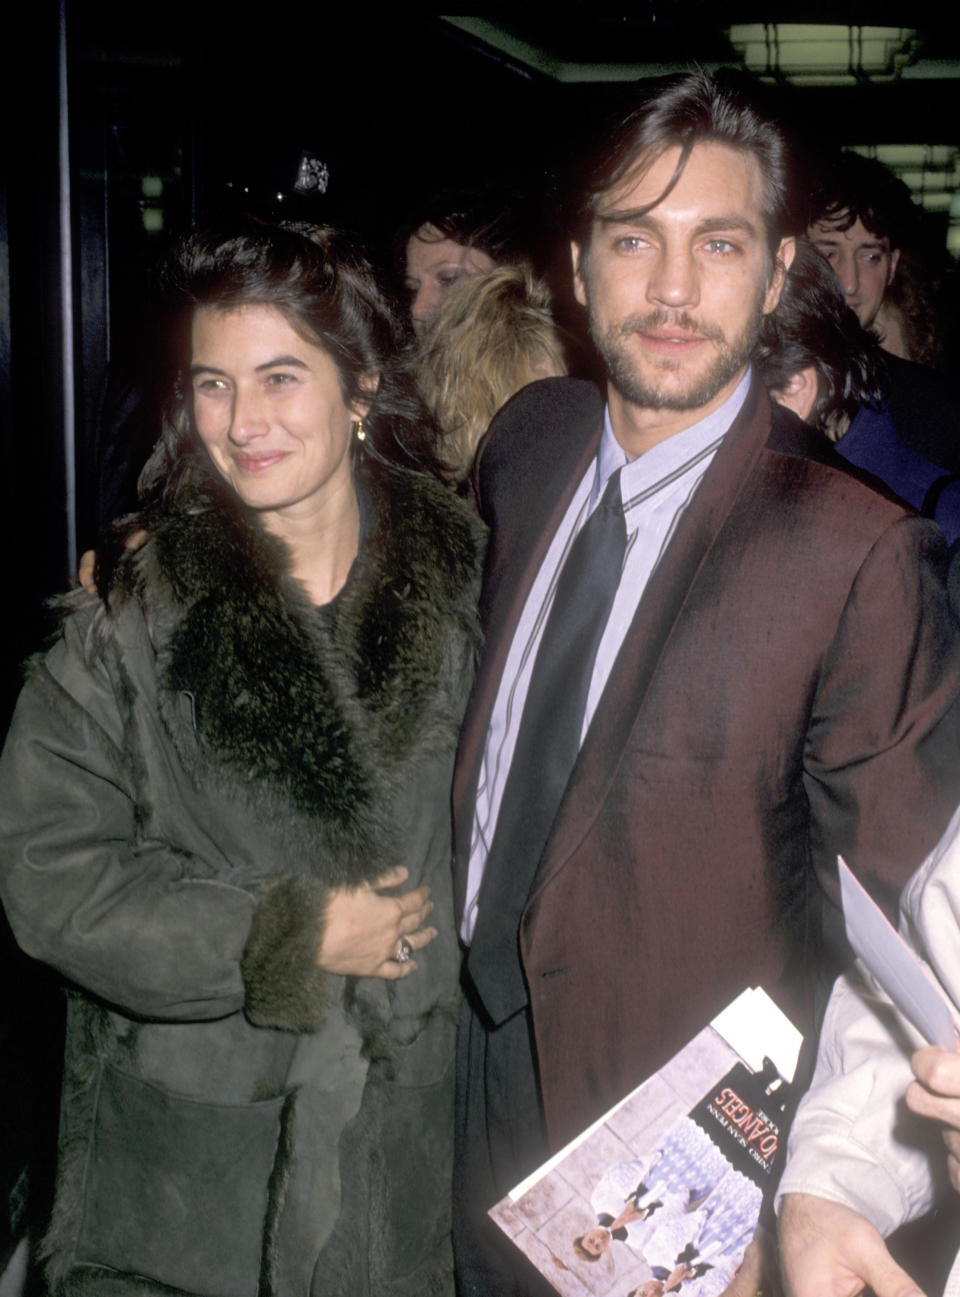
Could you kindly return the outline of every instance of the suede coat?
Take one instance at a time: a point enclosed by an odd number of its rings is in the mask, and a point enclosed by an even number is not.
[[[449,1250],[451,1077],[458,963],[450,890],[449,792],[455,741],[476,652],[476,586],[483,545],[481,525],[441,485],[365,462],[357,472],[372,523],[333,619],[316,610],[286,572],[287,554],[219,484],[206,481],[123,562],[113,613],[104,623],[89,599],[65,619],[60,640],[33,668],[17,708],[0,773],[0,876],[8,917],[24,950],[61,970],[70,988],[57,1195],[46,1249],[51,1290],[75,1295],[188,1293],[197,1297],[415,1296],[452,1291]],[[439,936],[419,954],[417,972],[397,982],[329,976],[314,966],[328,889],[369,880],[400,863],[410,870],[409,886],[430,884]]]

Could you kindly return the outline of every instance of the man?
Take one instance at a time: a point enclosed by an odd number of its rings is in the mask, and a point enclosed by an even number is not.
[[[625,122],[598,165],[584,198],[572,251],[577,289],[609,373],[608,408],[591,385],[560,378],[527,387],[498,417],[478,457],[474,489],[492,529],[481,608],[488,642],[464,725],[454,790],[466,1010],[460,1035],[455,1245],[463,1295],[535,1291],[535,1281],[510,1277],[524,1261],[484,1223],[487,1207],[666,1060],[747,984],[764,983],[805,1026],[819,945],[819,884],[830,883],[838,850],[891,898],[945,825],[957,794],[957,645],[942,586],[940,532],[849,475],[820,436],[771,403],[750,375],[750,357],[763,315],[774,309],[792,249],[784,137],[734,86],[692,76],[666,86]]]
[[[937,521],[949,545],[960,538],[960,479],[902,444],[884,400],[888,379],[887,366],[876,338],[863,328],[847,304],[831,268],[807,240],[800,239],[776,311],[766,318],[754,359],[756,371],[772,396],[831,439],[842,458],[875,476],[920,513]]]
[[[893,283],[904,242],[916,239],[917,215],[906,186],[881,163],[853,152],[843,152],[825,169],[811,204],[807,235],[835,271],[848,305],[857,315],[863,328],[873,328],[888,288]]]
[[[819,183],[812,196],[808,216],[807,235],[835,271],[848,305],[854,310],[863,327],[879,332],[881,344],[885,342],[880,317],[886,296],[895,279],[903,250],[918,244],[920,215],[905,185],[881,163],[852,152],[843,152],[822,167]],[[887,351],[888,380],[885,407],[892,417],[898,437],[906,446],[954,473],[960,470],[960,408],[950,387],[936,372]]]
[[[788,1297],[818,1297],[824,1293],[860,1293],[866,1284],[879,1297],[922,1297],[914,1280],[891,1256],[882,1238],[904,1222],[917,1218],[948,1193],[947,1173],[955,1190],[960,1190],[960,1055],[923,1043],[918,1033],[858,967],[838,979],[826,1014],[814,1080],[797,1113],[782,1184],[780,1227],[783,1276]],[[960,911],[960,812],[937,847],[903,892],[900,923],[957,1016],[960,1011],[960,965],[957,916]],[[956,1236],[956,1199],[945,1202],[936,1241],[956,1252],[945,1297],[960,1296],[960,1259]],[[942,1247],[941,1269],[950,1262]]]

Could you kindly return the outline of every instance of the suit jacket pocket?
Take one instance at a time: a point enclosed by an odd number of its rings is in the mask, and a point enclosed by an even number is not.
[[[256,1297],[268,1214],[268,1190],[275,1172],[286,1096],[244,1105],[223,1105],[182,1097],[105,1064],[101,1074],[88,1164],[77,1260],[140,1275],[202,1297]]]

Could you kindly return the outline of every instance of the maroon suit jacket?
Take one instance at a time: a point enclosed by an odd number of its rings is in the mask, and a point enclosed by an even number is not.
[[[745,985],[762,984],[808,1029],[812,964],[818,964],[822,890],[834,884],[838,851],[890,901],[936,840],[960,796],[959,644],[942,582],[946,546],[937,528],[851,472],[820,437],[754,386],[648,583],[581,750],[524,911],[520,932],[549,1142],[556,1149],[659,1066]],[[469,706],[454,785],[458,888],[463,895],[477,779],[488,722],[513,632],[539,563],[600,438],[603,402],[592,385],[562,378],[527,387],[498,416],[477,460],[477,503],[492,529],[481,609],[488,643]]]

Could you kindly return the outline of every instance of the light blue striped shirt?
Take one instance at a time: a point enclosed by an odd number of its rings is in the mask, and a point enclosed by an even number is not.
[[[469,944],[475,925],[479,890],[511,762],[531,673],[562,565],[577,534],[601,498],[608,479],[618,468],[627,532],[626,554],[617,593],[599,646],[587,698],[581,740],[586,733],[614,663],[648,581],[719,446],[746,399],[750,378],[749,370],[724,404],[700,421],[661,442],[630,462],[613,433],[607,408],[598,455],[579,484],[534,581],[514,636],[490,720],[481,767],[473,826],[462,937]]]

